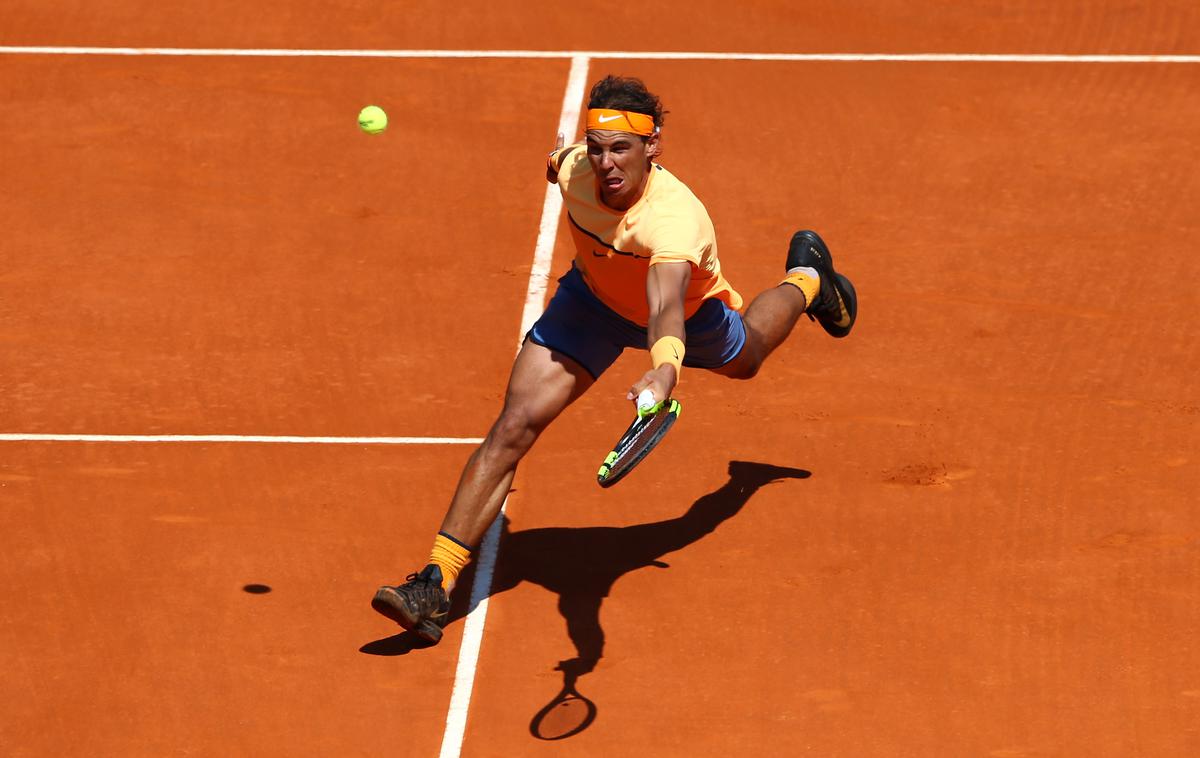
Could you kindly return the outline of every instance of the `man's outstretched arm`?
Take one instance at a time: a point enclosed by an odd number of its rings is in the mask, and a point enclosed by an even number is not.
[[[674,261],[650,265],[647,276],[647,300],[649,308],[647,347],[652,350],[652,360],[656,365],[633,384],[626,398],[634,401],[643,389],[650,389],[658,402],[670,397],[679,379],[677,365],[682,360],[685,335],[684,301],[692,269],[691,263]]]

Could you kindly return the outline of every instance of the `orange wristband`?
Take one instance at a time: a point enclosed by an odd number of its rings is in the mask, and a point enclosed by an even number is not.
[[[678,378],[681,371],[682,363],[685,352],[684,342],[675,336],[665,336],[658,339],[650,349],[652,364],[656,369],[662,365],[668,363],[674,366]]]

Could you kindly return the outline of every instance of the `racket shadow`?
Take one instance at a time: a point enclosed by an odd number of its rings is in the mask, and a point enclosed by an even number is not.
[[[540,739],[564,739],[582,731],[596,719],[597,706],[577,691],[577,680],[593,670],[604,653],[605,635],[600,619],[600,608],[617,580],[630,572],[649,567],[667,568],[661,557],[691,545],[717,529],[725,521],[737,515],[755,493],[764,485],[789,479],[805,479],[812,475],[808,470],[735,460],[728,465],[729,480],[721,487],[695,501],[682,516],[661,521],[622,527],[550,528],[510,531],[506,521],[490,597],[529,581],[558,596],[557,608],[564,619],[576,656],[558,663],[555,669],[564,673],[561,692],[536,714],[530,724],[530,734]],[[470,610],[465,603],[451,610],[452,621],[465,615]]]

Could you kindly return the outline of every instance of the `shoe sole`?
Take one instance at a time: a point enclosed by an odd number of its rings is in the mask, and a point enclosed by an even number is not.
[[[849,322],[844,326],[818,319],[822,327],[827,333],[836,338],[844,338],[849,334],[856,321],[857,303],[856,292],[850,280],[842,274],[834,272],[834,285],[849,316]]]
[[[443,637],[443,630],[435,623],[427,619],[413,618],[395,591],[387,587],[378,589],[370,604],[374,610],[398,624],[406,630],[412,632],[425,641],[435,644]]]

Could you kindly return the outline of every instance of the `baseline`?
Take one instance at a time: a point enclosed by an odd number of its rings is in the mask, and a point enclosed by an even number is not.
[[[34,434],[2,433],[0,437],[0,442],[81,442],[104,443],[256,443],[279,444],[347,444],[370,445],[439,444],[480,444],[483,438],[427,437],[354,437],[298,436],[230,435],[113,435],[91,434]]]
[[[1200,64],[1200,55],[1159,54],[989,54],[955,53],[878,54],[868,53],[772,53],[687,51],[673,52],[649,51],[549,51],[527,50],[461,50],[307,49],[78,47],[24,46],[0,46],[0,54],[151,56],[367,58],[492,58],[557,59],[700,60],[810,62],[919,62],[1051,63]]]

